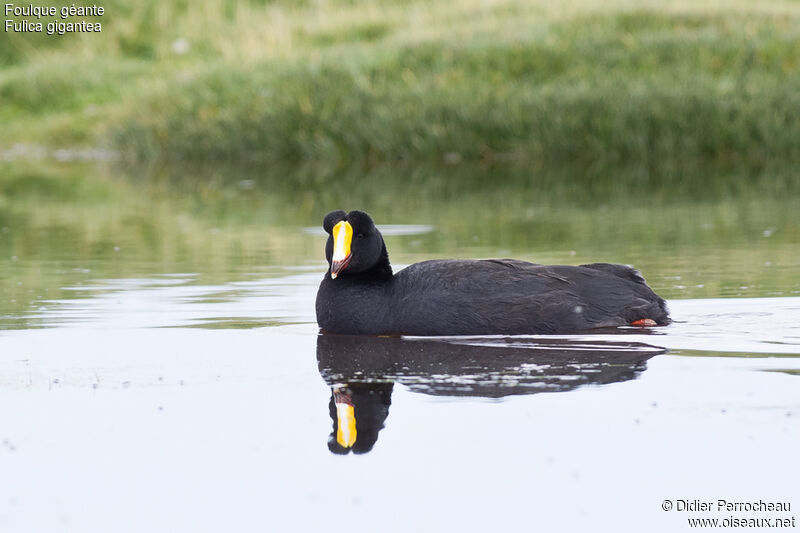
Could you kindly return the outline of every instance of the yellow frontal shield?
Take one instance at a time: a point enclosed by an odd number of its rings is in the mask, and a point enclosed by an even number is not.
[[[337,442],[344,448],[351,448],[356,441],[357,437],[356,422],[354,410],[354,406],[346,403],[336,403],[337,415],[337,422],[338,428],[336,438]]]
[[[345,221],[341,221],[333,227],[332,234],[334,245],[331,266],[331,278],[335,280],[339,273],[346,268],[349,263],[351,256],[351,246],[353,233],[353,229],[349,222]]]

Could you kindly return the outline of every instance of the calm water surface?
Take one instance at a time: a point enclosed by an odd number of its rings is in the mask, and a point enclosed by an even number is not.
[[[291,180],[230,171],[218,174],[129,176],[106,169],[13,164],[0,171],[0,479],[0,531],[239,531],[340,529],[372,531],[447,530],[688,531],[687,518],[780,518],[800,515],[800,388],[800,196],[794,175],[706,176],[703,188],[678,174],[656,189],[623,172],[620,186],[595,184],[591,175],[567,188],[558,176],[479,169],[467,174],[430,171],[321,176],[310,171]],[[608,330],[573,336],[445,338],[363,338],[317,334],[313,300],[325,267],[319,221],[331,208],[367,208],[383,229],[395,268],[431,257],[514,257],[540,262],[571,263],[610,261],[635,264],[669,303],[676,322],[667,328]],[[791,513],[664,512],[663,500],[791,501]]]

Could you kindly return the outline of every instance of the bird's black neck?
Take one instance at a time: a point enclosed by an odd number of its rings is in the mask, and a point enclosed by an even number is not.
[[[359,278],[364,281],[381,282],[385,282],[391,280],[393,273],[388,256],[388,253],[384,242],[378,261],[372,268],[359,274]]]
[[[346,269],[340,275],[344,279],[348,279],[357,280],[358,283],[384,283],[390,281],[393,276],[393,272],[389,260],[385,244],[383,244],[380,256],[377,262],[370,269],[353,274],[348,273]]]

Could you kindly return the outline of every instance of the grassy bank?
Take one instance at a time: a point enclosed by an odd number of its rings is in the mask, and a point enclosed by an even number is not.
[[[687,159],[760,163],[800,159],[800,6],[791,3],[703,5],[675,3],[645,9],[634,3],[585,0],[552,6],[544,2],[466,1],[450,7],[429,2],[357,1],[236,3],[210,0],[193,4],[143,2],[135,8],[109,4],[105,33],[74,36],[59,43],[41,41],[35,54],[16,42],[0,76],[0,119],[8,125],[0,135],[0,146],[20,141],[59,145],[107,145],[132,158],[174,161],[244,161],[263,163],[314,161],[340,166],[365,162],[502,160],[640,162]]]

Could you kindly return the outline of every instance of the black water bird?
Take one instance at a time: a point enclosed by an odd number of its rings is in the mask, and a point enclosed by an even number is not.
[[[665,301],[650,288],[637,270],[624,265],[597,263],[578,266],[544,265],[509,259],[475,260],[433,260],[413,264],[395,274],[392,270],[383,237],[368,214],[361,211],[346,212],[339,210],[327,214],[322,224],[328,235],[326,252],[329,268],[319,288],[316,301],[317,323],[323,331],[335,333],[381,335],[393,334],[416,335],[484,335],[565,334],[606,327],[667,325],[670,321]]]

